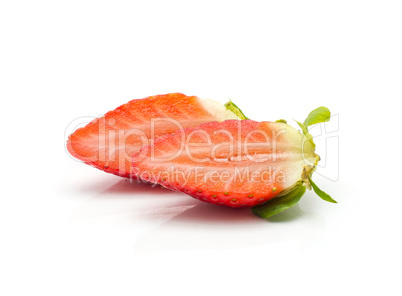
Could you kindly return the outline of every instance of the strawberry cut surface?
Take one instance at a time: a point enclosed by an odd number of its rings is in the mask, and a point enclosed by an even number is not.
[[[253,206],[266,202],[291,190],[302,178],[304,171],[314,168],[319,158],[314,152],[315,146],[309,141],[305,141],[304,136],[288,124],[279,122],[258,122],[250,120],[227,120],[223,122],[209,122],[194,128],[188,128],[157,138],[152,145],[144,146],[133,158],[133,171],[139,179],[160,184],[167,188],[183,192],[197,199],[215,204],[233,207],[244,207]]]
[[[223,121],[229,119],[239,119],[236,115],[227,109],[224,105],[214,101],[186,95],[180,93],[164,94],[131,101],[107,113],[103,116],[92,121],[84,127],[78,129],[68,137],[67,148],[72,156],[98,169],[124,177],[134,177],[131,164],[132,156],[139,152],[140,147],[148,145],[161,136],[169,134],[184,128],[195,127],[201,124],[212,121]]]

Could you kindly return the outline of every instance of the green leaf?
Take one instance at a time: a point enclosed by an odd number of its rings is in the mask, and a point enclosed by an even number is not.
[[[306,187],[300,182],[293,190],[286,194],[282,196],[276,197],[262,204],[252,207],[252,212],[256,215],[266,219],[296,205],[306,191]]]
[[[229,110],[232,112],[242,120],[248,119],[250,118],[246,117],[239,107],[230,100],[230,101],[225,104],[224,106]]]
[[[329,121],[330,119],[331,114],[328,108],[324,107],[320,107],[316,109],[310,112],[310,113],[304,122],[303,124],[307,129],[307,127],[315,124]]]
[[[335,203],[337,203],[331,196],[324,192],[320,189],[318,187],[312,180],[310,177],[309,180],[315,193],[322,199],[328,202]]]

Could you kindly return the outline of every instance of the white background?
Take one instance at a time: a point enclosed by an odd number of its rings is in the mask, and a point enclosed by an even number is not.
[[[385,295],[401,295],[401,216],[402,196],[400,188],[401,168],[400,112],[402,93],[402,5],[400,1],[79,1],[0,1],[0,20],[1,176],[0,207],[0,295],[236,295],[262,294],[271,295],[347,295],[369,293]],[[153,189],[146,185],[134,185],[73,160],[64,150],[65,130],[74,119],[84,116],[98,116],[132,99],[171,92],[180,92],[225,102],[231,97],[254,120],[304,119],[308,112],[321,105],[327,106],[337,118],[327,128],[333,132],[317,138],[318,149],[327,164],[314,175],[315,182],[339,202],[335,205],[324,202],[311,192],[307,193],[298,206],[268,222],[253,216],[248,209],[238,210],[213,206],[165,189]]]

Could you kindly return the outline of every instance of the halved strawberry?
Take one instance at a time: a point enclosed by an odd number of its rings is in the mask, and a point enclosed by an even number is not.
[[[104,171],[124,177],[134,177],[131,173],[131,157],[138,152],[141,146],[147,145],[154,139],[162,135],[168,134],[180,129],[197,126],[210,121],[223,121],[229,119],[239,119],[241,114],[236,115],[232,109],[214,101],[186,95],[179,93],[153,96],[137,100],[133,100],[107,113],[103,116],[94,120],[84,127],[77,130],[69,136],[67,143],[68,151],[75,157],[86,163]]]
[[[300,199],[304,192],[306,187],[310,189],[312,184],[315,190],[316,186],[311,180],[311,176],[319,160],[319,156],[315,152],[315,146],[306,126],[329,119],[329,113],[326,108],[318,112],[314,111],[310,114],[310,123],[305,121],[305,125],[299,123],[305,133],[303,134],[284,122],[258,122],[250,120],[229,120],[222,122],[212,122],[203,124],[195,128],[188,128],[159,138],[151,145],[142,147],[139,153],[134,156],[133,161],[134,171],[140,179],[160,184],[168,188],[186,193],[197,199],[216,204],[232,207],[241,207],[254,206],[265,203],[263,208],[254,207],[254,212],[260,216],[267,217],[291,206]],[[334,202],[328,195],[326,200]],[[324,199],[323,195],[314,190]]]

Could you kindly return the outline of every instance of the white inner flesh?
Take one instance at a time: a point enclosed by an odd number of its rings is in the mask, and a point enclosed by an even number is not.
[[[236,115],[225,107],[224,104],[215,101],[210,99],[201,99],[199,100],[202,106],[215,117],[216,117],[217,121],[221,121],[233,119],[240,119]]]

